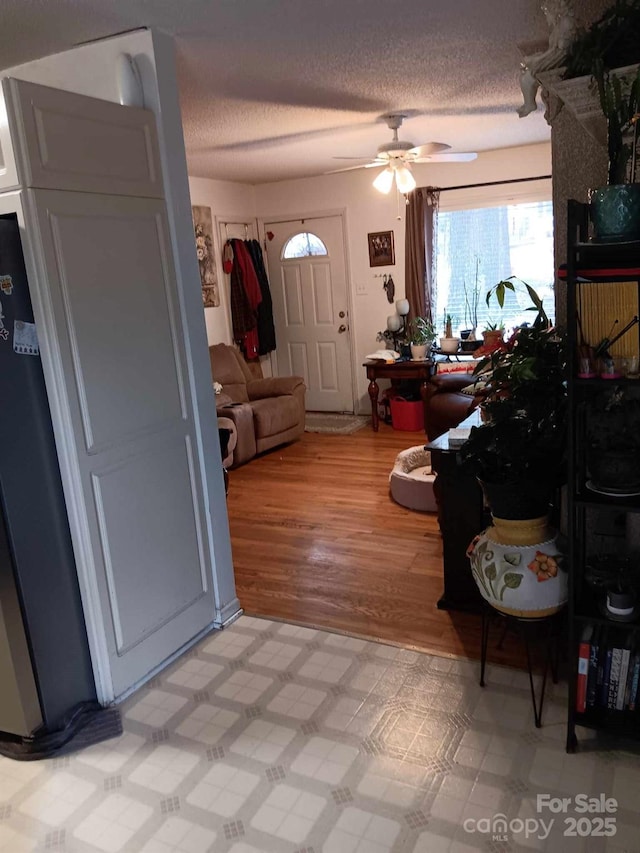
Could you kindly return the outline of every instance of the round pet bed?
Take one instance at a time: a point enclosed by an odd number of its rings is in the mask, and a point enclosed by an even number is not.
[[[433,483],[435,476],[431,471],[431,461],[430,452],[425,450],[423,446],[419,445],[410,448],[398,454],[392,471],[389,478],[391,496],[398,503],[410,509],[426,512],[436,512],[437,507],[433,491]]]

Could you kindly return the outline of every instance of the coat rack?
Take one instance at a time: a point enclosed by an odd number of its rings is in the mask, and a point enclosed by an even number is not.
[[[248,238],[248,231],[251,223],[232,221],[228,222],[222,222],[221,224],[224,226],[226,239],[229,239],[228,226],[232,225],[239,226],[243,226],[245,230],[245,240],[249,239]]]

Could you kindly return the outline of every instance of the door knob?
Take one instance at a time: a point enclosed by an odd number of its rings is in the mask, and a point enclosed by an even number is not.
[[[344,318],[345,316],[345,312],[340,310],[339,315],[340,318]]]
[[[342,323],[338,329],[338,333],[344,333],[347,329],[346,325]]]

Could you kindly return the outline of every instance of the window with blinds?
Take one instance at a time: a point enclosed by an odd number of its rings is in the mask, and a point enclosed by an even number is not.
[[[452,314],[454,332],[474,327],[474,302],[477,303],[477,337],[484,328],[502,325],[508,332],[516,326],[532,320],[532,314],[526,310],[531,304],[525,289],[516,287],[516,294],[509,293],[502,311],[494,299],[487,307],[485,294],[499,281],[513,275],[533,286],[543,300],[545,310],[552,321],[555,317],[554,293],[553,220],[552,202],[539,199],[499,205],[441,209],[437,219],[434,318],[440,329],[445,313]]]

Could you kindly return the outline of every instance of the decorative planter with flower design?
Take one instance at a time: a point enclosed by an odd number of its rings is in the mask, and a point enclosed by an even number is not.
[[[496,609],[504,613],[522,618],[541,618],[559,611],[566,603],[568,596],[567,574],[563,566],[563,557],[558,546],[556,532],[547,526],[547,517],[521,521],[507,520],[494,517],[493,524],[472,541],[467,551],[474,579],[483,598]]]

